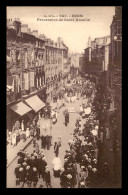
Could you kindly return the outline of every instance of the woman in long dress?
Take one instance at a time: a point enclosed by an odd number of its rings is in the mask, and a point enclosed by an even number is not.
[[[14,133],[12,137],[12,141],[13,149],[15,145],[16,147],[16,133]]]
[[[26,130],[26,138],[29,138],[30,136],[30,131],[28,127]]]

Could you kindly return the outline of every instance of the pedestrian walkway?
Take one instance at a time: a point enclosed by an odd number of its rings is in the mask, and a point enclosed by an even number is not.
[[[22,148],[24,151],[26,147],[32,142],[33,138],[34,137],[29,137],[31,138],[28,138],[24,143],[23,140],[20,140],[20,141],[17,145],[16,147],[15,145],[13,149],[13,145],[12,145],[9,143],[6,148],[7,152],[7,157],[6,155],[7,159],[7,167],[16,159],[17,155],[17,154],[21,148]]]

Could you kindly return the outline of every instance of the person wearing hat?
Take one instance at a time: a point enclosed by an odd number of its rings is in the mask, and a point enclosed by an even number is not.
[[[20,164],[21,165],[24,161],[24,159],[20,156],[18,159],[18,164]]]
[[[96,168],[97,168],[97,159],[94,158],[92,161],[92,166]]]
[[[41,173],[42,169],[41,167],[42,163],[42,158],[40,154],[38,154],[37,163],[37,169],[39,178],[41,177],[42,171]]]
[[[16,186],[20,184],[20,171],[19,170],[21,166],[19,163],[15,169],[14,173],[16,177]]]
[[[60,172],[61,170],[60,175],[60,182],[61,188],[65,188],[65,183],[66,177],[66,173],[63,167],[62,169],[61,167]]]
[[[50,187],[51,189],[51,179],[50,172],[48,168],[48,166],[46,166],[44,177],[44,178],[47,188]]]
[[[64,157],[64,159],[68,157],[67,156],[71,155],[70,149],[66,149],[65,151],[66,153]]]
[[[77,183],[77,176],[76,178],[77,175],[76,170],[73,163],[71,161],[68,165],[66,172],[67,173],[71,175],[72,177],[72,187],[76,187],[75,186]]]
[[[24,187],[25,179],[25,172],[24,167],[20,167],[19,170],[19,176],[20,182],[22,187]]]
[[[97,169],[96,168],[92,168],[90,179],[90,187],[94,188],[97,187],[97,186],[98,182],[97,184],[98,180],[97,173]]]
[[[27,164],[26,162],[23,162],[22,165],[23,168],[26,168]]]
[[[31,156],[29,154],[27,157],[27,162],[26,160],[27,165],[31,166]]]
[[[27,153],[28,153],[26,149],[24,152],[24,158],[27,158]]]
[[[25,156],[24,161],[25,162],[27,163],[27,158]]]
[[[20,148],[20,150],[17,154],[17,156],[21,156],[19,157],[23,158],[25,157],[25,155],[22,148]]]
[[[65,183],[65,188],[73,188],[73,178],[71,174],[67,174],[66,180]]]
[[[88,172],[86,168],[84,167],[86,166],[81,166],[80,169],[81,167],[80,173],[78,175],[78,181],[81,182],[81,181],[86,182],[86,178],[88,177]]]
[[[64,169],[66,170],[68,166],[68,162],[69,164],[68,159],[69,158],[64,158]]]
[[[31,165],[30,163],[31,168],[35,167],[36,165],[36,161],[34,155],[32,155],[31,158],[31,163],[30,161]]]
[[[78,188],[86,188],[85,182],[82,180],[78,183]]]
[[[59,149],[61,146],[61,140],[57,139],[59,140],[56,142],[55,141],[54,148],[54,152],[57,157],[59,154]]]
[[[27,184],[28,187],[31,187],[32,179],[32,170],[28,164],[26,167],[25,180]]]
[[[47,157],[43,157],[40,163],[41,163],[41,174],[44,182],[45,169],[47,165],[46,158]]]
[[[33,187],[35,187],[36,188],[38,180],[37,168],[35,167],[33,167],[32,172],[32,179]]]

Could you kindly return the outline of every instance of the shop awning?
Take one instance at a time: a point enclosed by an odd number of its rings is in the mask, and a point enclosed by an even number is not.
[[[25,100],[28,105],[36,112],[38,112],[41,108],[45,107],[45,103],[42,101],[41,100],[37,95],[34,96],[29,98]]]
[[[32,110],[31,108],[24,104],[25,103],[19,102],[21,103],[18,103],[10,107],[11,109],[21,116],[22,116]]]

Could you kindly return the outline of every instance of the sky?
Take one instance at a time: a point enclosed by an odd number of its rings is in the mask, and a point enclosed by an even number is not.
[[[84,49],[88,47],[87,42],[88,44],[88,37],[90,36],[93,41],[96,37],[100,37],[110,35],[110,26],[112,22],[113,15],[115,14],[115,7],[113,6],[103,6],[105,7],[99,6],[90,6],[92,7],[86,6],[79,6],[53,7],[45,7],[47,6],[42,7],[42,6],[33,7],[15,6],[17,7],[10,6],[12,7],[7,7],[7,18],[13,18],[11,19],[19,18],[22,24],[28,24],[28,28],[30,28],[32,32],[34,30],[38,30],[39,35],[40,34],[44,34],[47,38],[49,38],[54,41],[57,41],[58,36],[59,38],[60,36],[69,49],[69,52],[75,52],[80,53],[84,52]],[[56,19],[57,21],[42,21],[45,19]],[[82,19],[85,21],[76,21],[76,18],[78,19]],[[74,21],[65,21],[64,22],[64,18],[65,20],[74,19]],[[71,15],[77,15],[77,17],[74,17]],[[59,20],[61,17],[63,21],[60,21]],[[62,17],[60,15],[65,15],[65,17]]]

